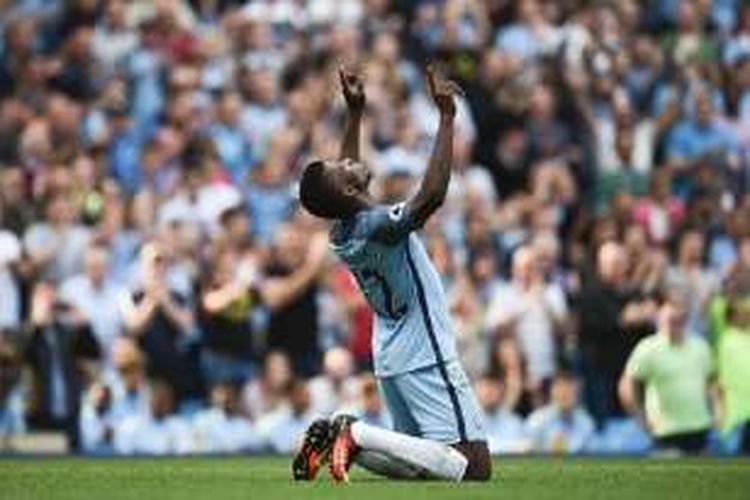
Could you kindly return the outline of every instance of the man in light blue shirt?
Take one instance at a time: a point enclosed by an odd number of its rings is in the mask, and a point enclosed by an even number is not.
[[[501,28],[495,38],[495,48],[504,53],[511,54],[525,62],[554,52],[560,42],[561,37],[557,28],[546,21],[539,1],[534,0],[521,0],[516,3],[516,21]]]
[[[274,134],[282,130],[287,121],[287,112],[279,98],[278,85],[278,77],[274,70],[255,63],[244,70],[241,84],[243,92],[249,95],[250,100],[246,102],[240,116],[240,126],[245,138],[251,146],[257,158],[265,158],[269,150],[269,144]]]
[[[277,453],[291,453],[298,448],[298,441],[299,437],[318,415],[312,404],[310,391],[306,381],[299,379],[292,382],[289,393],[289,403],[281,406],[276,410],[259,419],[256,426],[258,433],[269,449]]]
[[[112,396],[111,389],[103,384],[94,384],[87,393],[82,404],[79,419],[79,430],[82,448],[85,453],[96,455],[108,455],[114,453],[113,442],[116,419],[112,411]]]
[[[255,451],[260,451],[262,441],[251,421],[246,417],[240,414],[239,407],[238,389],[233,383],[223,382],[215,385],[211,391],[211,407],[201,411],[193,417],[192,426],[196,450],[205,453],[231,453]]]
[[[317,421],[307,432],[304,445],[292,464],[296,479],[312,479],[330,448],[331,474],[336,482],[348,481],[348,469],[353,461],[377,473],[393,477],[428,477],[455,480],[487,480],[491,474],[491,461],[477,403],[468,380],[459,362],[448,308],[440,279],[420,239],[415,233],[442,204],[447,192],[453,160],[454,120],[456,113],[455,94],[461,90],[429,68],[427,78],[431,95],[440,115],[435,145],[417,195],[408,201],[391,206],[382,206],[375,203],[368,191],[372,173],[359,159],[359,126],[365,100],[362,82],[357,75],[341,70],[340,74],[343,91],[350,112],[339,160],[316,160],[306,167],[300,183],[300,202],[311,214],[334,221],[331,235],[332,249],[349,267],[375,314],[373,353],[376,377],[393,421],[394,432],[372,426],[348,416],[336,417],[326,433],[327,421]]]
[[[526,443],[523,420],[520,416],[513,412],[503,400],[504,391],[502,380],[486,375],[479,378],[475,384],[475,388],[481,409],[485,427],[487,431],[489,448],[492,454],[503,454],[520,453],[526,451]]]
[[[98,341],[106,362],[109,364],[113,344],[117,336],[123,334],[123,322],[120,310],[120,302],[126,291],[109,278],[109,252],[107,248],[99,244],[92,244],[85,251],[83,261],[84,272],[69,278],[62,283],[59,294],[61,300],[75,307],[91,325],[92,330]]]
[[[174,392],[168,384],[162,381],[156,381],[152,384],[151,391],[150,411],[127,418],[120,422],[116,427],[114,435],[114,448],[117,453],[127,455],[161,455],[186,454],[194,451],[194,443],[190,427],[187,421],[181,417],[173,413],[174,405]]]
[[[716,121],[712,102],[708,92],[701,92],[696,97],[696,114],[695,118],[686,119],[677,124],[669,137],[667,144],[667,156],[670,163],[679,168],[689,167],[694,162],[704,157],[712,156],[724,165],[732,167],[738,166],[739,159],[738,152],[738,140],[734,131],[727,126]]]
[[[218,116],[216,121],[209,129],[209,133],[214,142],[218,156],[229,173],[234,184],[239,185],[244,183],[253,160],[252,151],[241,129],[240,116],[242,103],[239,94],[232,92],[227,92],[221,96],[218,107]]]
[[[527,435],[531,443],[532,450],[536,452],[562,454],[575,454],[587,451],[592,444],[595,437],[595,427],[593,419],[578,403],[578,383],[572,374],[563,372],[556,375],[552,383],[550,404],[535,411],[529,416],[526,423]]]

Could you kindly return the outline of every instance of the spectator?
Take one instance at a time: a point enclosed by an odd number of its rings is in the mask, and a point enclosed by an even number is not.
[[[708,431],[712,425],[711,411],[708,402],[709,393],[714,393],[715,373],[708,344],[699,337],[691,336],[686,330],[687,310],[682,298],[670,297],[659,309],[658,332],[640,341],[629,358],[618,390],[624,406],[636,416],[655,438],[658,448],[665,450],[677,450],[683,453],[693,454],[702,452],[707,444]]]
[[[4,41],[6,48],[2,55],[2,95],[5,97],[12,94],[22,82],[20,82],[20,75],[14,69],[22,61],[32,55],[36,32],[36,28],[34,20],[19,16],[14,19],[10,19],[4,33]]]
[[[245,200],[254,230],[254,234],[260,241],[267,242],[271,241],[277,228],[288,218],[293,211],[294,205],[291,163],[293,159],[294,150],[298,145],[301,139],[298,132],[292,128],[278,131],[271,139],[266,157],[252,171],[247,181],[245,193]]]
[[[109,252],[106,247],[94,244],[87,248],[83,257],[83,273],[69,278],[61,284],[59,292],[61,300],[72,305],[79,311],[90,325],[104,356],[107,361],[111,360],[112,347],[116,337],[124,333],[122,317],[118,306],[125,291],[112,281],[109,275]]]
[[[632,225],[627,228],[623,238],[629,264],[628,281],[637,289],[647,295],[659,291],[664,285],[665,277],[669,261],[669,257],[664,249],[650,243],[646,231],[642,226]]]
[[[148,131],[138,129],[127,112],[127,104],[123,102],[111,103],[104,111],[108,119],[108,133],[110,137],[107,152],[110,174],[118,184],[126,193],[135,194],[138,189],[145,189],[154,188],[158,185],[157,154],[156,141],[143,145]],[[139,194],[142,198],[145,194],[142,190]]]
[[[580,340],[584,367],[587,406],[600,426],[607,418],[623,415],[617,399],[617,381],[631,351],[641,337],[647,332],[655,312],[655,303],[626,284],[627,254],[619,243],[609,242],[602,245],[598,251],[596,276],[584,284],[579,303],[581,336]]]
[[[224,382],[213,386],[211,390],[211,408],[199,412],[194,416],[192,425],[196,443],[196,450],[203,453],[227,453],[259,451],[262,445],[261,441],[250,421],[239,413],[239,391],[237,386],[229,382]]]
[[[472,379],[479,374],[488,369],[489,353],[489,344],[485,329],[485,320],[489,291],[496,285],[494,277],[496,266],[494,254],[488,249],[482,249],[474,252],[471,257],[470,275],[456,271],[450,251],[445,240],[435,240],[435,245],[428,249],[431,259],[438,264],[442,263],[443,270],[438,266],[438,273],[453,278],[445,285],[456,330],[456,340],[459,356],[466,367],[467,373]]]
[[[252,147],[259,157],[264,157],[274,134],[285,126],[287,111],[280,101],[279,83],[277,75],[272,69],[261,64],[241,68],[238,77],[240,88],[247,100],[240,117],[242,130]]]
[[[569,136],[569,130],[557,117],[557,106],[555,94],[549,87],[541,84],[534,87],[529,97],[529,119],[527,123],[527,142],[529,146],[529,159],[535,163],[550,159],[565,158],[570,154],[569,150],[572,146]]]
[[[632,217],[634,222],[646,228],[649,237],[658,243],[663,243],[673,237],[677,229],[684,219],[686,210],[684,201],[680,198],[671,194],[671,188],[672,176],[667,172],[655,174],[651,179],[649,193],[636,201],[632,209]]]
[[[503,406],[513,411],[529,411],[530,404],[522,400],[523,384],[523,368],[521,358],[515,339],[499,339],[492,354],[489,374],[493,377],[498,379],[504,389]]]
[[[236,251],[241,251],[252,244],[252,231],[250,219],[243,206],[236,206],[228,209],[223,212],[220,218],[221,228],[221,238],[217,243],[223,244],[227,247]]]
[[[737,450],[743,454],[750,454],[750,375],[747,361],[750,354],[750,305],[746,298],[732,300],[729,305],[727,324],[717,332],[715,343],[718,378],[722,398],[723,422],[720,422],[723,431],[730,436],[733,432],[738,440],[736,446]]]
[[[517,4],[516,22],[498,32],[495,44],[498,50],[509,53],[521,59],[527,59],[536,58],[554,52],[560,40],[558,29],[548,23],[539,4],[536,0],[525,0]]]
[[[112,391],[108,386],[101,384],[94,384],[89,389],[82,405],[79,422],[82,451],[87,454],[98,455],[109,455],[114,453],[113,443],[116,419],[112,407]]]
[[[282,407],[275,411],[264,416],[257,424],[258,431],[263,438],[267,440],[272,451],[279,453],[290,453],[298,447],[297,439],[302,436],[305,430],[312,422],[315,417],[315,411],[312,406],[310,393],[307,382],[301,379],[296,379],[290,384],[289,397],[289,404]]]
[[[718,291],[718,279],[715,273],[704,266],[705,239],[702,233],[696,230],[689,230],[682,234],[678,241],[677,258],[676,264],[668,269],[665,277],[666,287],[670,290],[675,290],[685,295],[687,302],[687,330],[693,334],[705,335],[708,330],[706,315],[709,298]]]
[[[492,243],[484,241],[470,246],[470,251],[467,257],[467,275],[466,277],[469,281],[469,285],[477,296],[481,310],[485,311],[489,308],[492,295],[499,287],[501,281],[497,275],[500,266],[498,262],[499,258],[497,249],[493,247]],[[476,230],[479,233],[486,233],[487,228],[483,227]],[[476,221],[478,224],[483,222]]]
[[[709,92],[699,92],[695,97],[695,119],[686,118],[677,124],[669,137],[667,145],[668,160],[673,167],[679,169],[688,169],[703,157],[710,157],[720,165],[735,169],[739,161],[737,154],[737,139],[732,130],[717,121],[713,104]]]
[[[489,306],[487,322],[489,329],[501,335],[511,335],[517,340],[527,372],[526,386],[535,407],[541,406],[545,398],[545,389],[556,369],[557,358],[556,345],[557,334],[564,332],[567,315],[567,307],[563,291],[557,285],[545,283],[534,249],[530,246],[517,249],[513,257],[511,280],[508,284],[501,286],[494,294]]]
[[[103,17],[94,30],[92,41],[92,49],[97,60],[101,62],[108,72],[113,72],[119,65],[123,63],[128,53],[135,49],[137,42],[137,35],[128,24],[126,16],[126,6],[123,1],[113,0],[105,3]]]
[[[28,185],[25,172],[19,165],[7,165],[0,173],[0,193],[2,200],[0,215],[3,227],[18,236],[23,235],[24,231],[36,218],[36,211],[32,201],[27,195]],[[20,130],[12,130],[8,132],[17,134]],[[19,110],[15,113],[25,113]],[[23,106],[17,103],[16,106]]]
[[[19,383],[21,376],[21,360],[19,354],[15,348],[4,336],[0,336],[0,451],[6,451],[12,449],[12,438],[25,432],[24,408],[22,387]]]
[[[271,310],[268,335],[269,348],[281,350],[289,356],[295,373],[300,376],[309,377],[318,371],[320,364],[320,351],[317,335],[318,316],[317,305],[317,280],[323,269],[327,255],[327,237],[320,235],[310,240],[309,247],[305,248],[302,229],[287,225],[278,231],[272,259],[266,272],[269,278],[263,288],[261,295],[264,305]]]
[[[245,412],[255,421],[262,416],[276,411],[287,402],[288,390],[293,378],[293,374],[289,357],[282,351],[271,351],[266,354],[260,375],[247,383],[243,390],[243,404]]]
[[[16,271],[21,259],[21,245],[19,240],[12,232],[5,230],[0,230],[0,295],[2,299],[0,303],[0,332],[7,333],[16,333],[21,325],[21,290]]]
[[[252,321],[252,314],[257,307],[257,294],[255,290],[259,276],[258,263],[251,252],[244,255],[238,254],[234,249],[218,247],[212,262],[210,273],[201,293],[201,322],[205,347],[202,354],[202,365],[209,385],[222,381],[234,381],[241,384],[253,374],[255,349],[254,328]]]
[[[196,252],[200,249],[203,237],[196,226],[179,222],[175,222],[161,229],[156,238],[160,245],[164,254],[166,264],[165,277],[171,289],[182,296],[192,311],[195,311],[197,300],[196,294],[201,275],[201,270],[197,268],[195,257]],[[139,284],[136,280],[134,285],[137,289]]]
[[[750,236],[745,235],[737,240],[737,256],[725,274],[723,286],[727,295],[736,296],[746,295],[750,290]],[[738,216],[742,218],[742,214],[738,212]]]
[[[29,256],[33,267],[39,274],[41,278],[56,283],[80,273],[83,267],[83,257],[90,238],[90,233],[88,229],[76,223],[76,213],[71,201],[66,194],[56,194],[48,202],[45,208],[45,221],[31,225],[24,235],[23,241],[25,250]]]
[[[180,182],[176,193],[170,196],[158,210],[157,219],[161,225],[165,225],[172,221],[179,221],[194,225],[207,234],[215,234],[219,227],[219,221],[221,213],[228,208],[238,205],[241,201],[241,195],[235,187],[221,180],[220,176],[211,177],[212,169],[216,169],[215,164],[216,160],[213,144],[203,138],[196,138],[186,150],[180,175]],[[222,172],[214,170],[214,174]]]
[[[501,454],[520,453],[526,451],[527,446],[525,438],[523,420],[504,405],[504,399],[502,382],[492,377],[482,375],[475,384],[475,388],[480,407],[483,411],[484,426],[488,435],[489,448],[492,454]]]
[[[579,406],[578,397],[578,384],[575,378],[570,373],[560,372],[553,378],[551,390],[551,402],[548,406],[538,409],[529,416],[526,423],[526,430],[533,451],[560,454],[573,454],[586,452],[591,445],[595,434],[595,426],[593,420],[586,410]]]
[[[750,259],[750,240],[744,236],[744,222],[742,213],[738,210],[725,214],[722,226],[717,234],[709,240],[707,266],[718,271],[723,276],[742,275],[747,267]]]
[[[33,387],[35,404],[30,408],[29,423],[32,428],[65,431],[70,451],[79,451],[78,419],[80,401],[86,380],[93,378],[93,363],[99,359],[100,351],[96,339],[81,313],[69,304],[59,301],[55,288],[49,283],[39,283],[32,292],[30,329],[25,348],[25,359],[32,371],[34,379]]]
[[[181,417],[174,414],[175,402],[175,394],[169,384],[160,380],[156,380],[151,384],[150,393],[150,411],[127,418],[119,423],[115,430],[114,445],[116,451],[121,454],[130,455],[155,455],[184,454],[192,452],[194,448],[189,424]]]
[[[240,184],[245,180],[252,160],[252,152],[239,126],[242,102],[238,93],[226,91],[219,97],[217,106],[218,110],[216,123],[212,125],[210,134],[213,140],[219,157],[235,183]]]
[[[135,338],[147,357],[148,373],[153,377],[160,377],[169,382],[174,390],[178,401],[198,395],[200,381],[198,378],[197,353],[192,344],[194,329],[194,318],[193,313],[184,297],[170,288],[165,279],[166,260],[158,243],[150,242],[143,246],[140,253],[140,260],[143,276],[143,284],[132,292],[123,302],[123,317],[128,334]]]
[[[357,377],[356,383],[358,391],[356,399],[339,407],[334,413],[341,414],[343,413],[352,415],[371,425],[378,426],[384,428],[392,428],[392,423],[391,418],[387,410],[384,406],[375,378],[368,372]]]
[[[330,415],[338,408],[350,404],[356,399],[357,391],[357,382],[353,375],[353,361],[350,352],[343,348],[334,348],[329,350],[324,354],[323,369],[322,374],[310,380],[309,387],[313,407],[321,416]]]
[[[62,50],[62,58],[60,68],[50,81],[52,87],[77,100],[89,99],[98,94],[102,80],[99,67],[91,52],[93,31],[90,26],[82,26],[74,30],[66,37]]]
[[[111,392],[111,412],[113,419],[117,423],[126,418],[147,412],[150,399],[143,356],[137,346],[136,342],[129,338],[121,337],[116,342],[113,348],[113,358],[114,372],[109,374],[105,373],[104,378],[105,385]]]
[[[634,168],[634,164],[637,160],[633,158],[634,153],[634,131],[630,128],[624,127],[615,131],[614,150],[617,160],[622,165],[620,169],[613,171],[602,171],[597,173],[597,182],[595,194],[596,198],[595,204],[599,210],[603,210],[612,202],[616,195],[623,193],[634,198],[639,198],[647,194],[648,182],[648,175]]]

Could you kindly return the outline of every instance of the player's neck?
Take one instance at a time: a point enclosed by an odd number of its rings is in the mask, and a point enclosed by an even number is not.
[[[352,199],[351,209],[345,218],[349,219],[355,216],[360,212],[364,211],[368,209],[373,205],[373,201],[369,193],[365,193],[358,195]]]

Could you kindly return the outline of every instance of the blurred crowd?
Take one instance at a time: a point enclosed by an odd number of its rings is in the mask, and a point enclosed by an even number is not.
[[[363,72],[367,96],[363,156],[376,172],[376,197],[387,204],[409,197],[425,168],[438,118],[424,91],[424,62],[434,61],[466,91],[458,106],[454,172],[447,202],[422,233],[449,296],[461,358],[475,385],[495,453],[637,453],[700,432],[715,452],[750,451],[750,10],[741,0],[247,0],[3,0],[0,6],[0,449],[12,449],[16,437],[48,429],[66,434],[70,451],[99,454],[289,451],[314,416],[342,410],[386,427],[389,423],[370,370],[371,314],[352,277],[327,251],[324,226],[297,207],[296,180],[305,160],[337,155],[345,111],[334,71],[342,63]],[[639,403],[638,386],[645,386],[645,404]]]

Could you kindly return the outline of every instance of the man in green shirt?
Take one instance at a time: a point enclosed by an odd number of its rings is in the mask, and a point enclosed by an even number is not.
[[[739,434],[739,444],[730,444],[730,448],[738,448],[739,453],[750,454],[750,299],[720,297],[715,300],[714,311],[722,308],[726,321],[714,321],[717,325],[714,337],[718,377],[723,403],[722,432],[731,438],[735,433]]]
[[[667,300],[658,311],[658,332],[641,340],[630,356],[621,379],[619,390],[623,406],[634,414],[652,434],[659,448],[692,454],[699,453],[705,448],[708,431],[712,425],[711,407],[716,408],[716,404],[709,406],[709,394],[718,402],[714,369],[709,346],[704,340],[685,331],[686,309],[682,301],[674,297]]]

